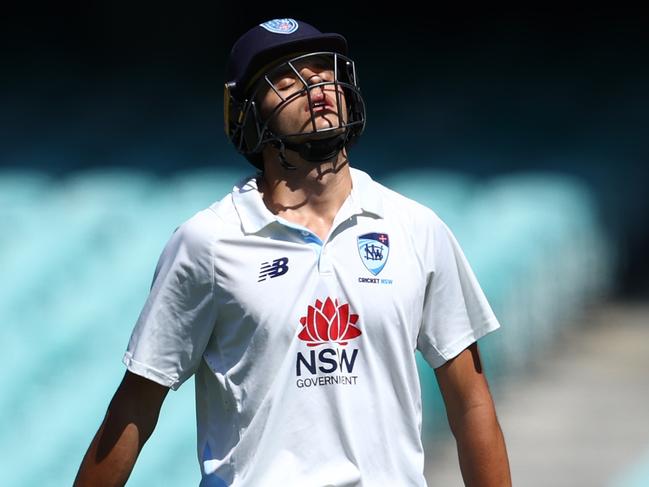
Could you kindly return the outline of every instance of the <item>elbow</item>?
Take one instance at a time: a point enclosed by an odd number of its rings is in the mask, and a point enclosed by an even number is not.
[[[492,432],[500,429],[494,406],[492,401],[483,401],[467,405],[460,411],[449,413],[448,417],[450,429],[457,440],[460,440],[468,434],[474,434],[478,432]]]

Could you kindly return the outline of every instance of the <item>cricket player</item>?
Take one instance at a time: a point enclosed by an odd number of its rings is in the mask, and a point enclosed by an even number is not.
[[[167,392],[195,375],[197,420],[197,451],[203,486],[259,487],[425,486],[421,394],[414,352],[419,350],[436,373],[451,429],[456,439],[462,475],[467,486],[509,486],[511,482],[505,443],[480,361],[477,340],[500,326],[453,234],[433,211],[378,184],[367,174],[350,167],[349,149],[363,132],[366,116],[355,63],[349,58],[346,39],[338,34],[327,34],[304,22],[286,18],[267,21],[244,33],[232,48],[225,87],[225,131],[239,153],[257,168],[257,172],[237,184],[229,195],[193,216],[174,232],[159,259],[150,293],[133,331],[123,360],[128,369],[80,466],[75,486],[124,485],[154,427]]]

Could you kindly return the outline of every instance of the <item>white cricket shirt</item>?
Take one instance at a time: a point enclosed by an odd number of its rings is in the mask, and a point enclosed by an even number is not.
[[[124,360],[129,370],[175,390],[195,373],[198,432],[198,454],[203,478],[200,486],[284,487],[367,486],[426,486],[421,432],[422,410],[415,351],[419,349],[432,367],[438,367],[499,325],[454,236],[433,211],[378,184],[365,173],[352,168],[353,189],[336,216],[330,234],[324,242],[307,229],[275,216],[264,206],[253,177],[236,186],[228,196],[192,217],[175,231],[160,257],[150,294],[132,334]]]

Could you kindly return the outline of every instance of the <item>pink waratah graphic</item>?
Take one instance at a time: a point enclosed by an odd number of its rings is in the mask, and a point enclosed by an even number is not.
[[[349,309],[349,304],[344,304],[340,305],[337,299],[334,302],[329,296],[324,302],[316,299],[315,306],[309,304],[307,316],[299,318],[303,328],[297,337],[306,342],[308,346],[316,346],[330,342],[334,342],[340,345],[346,345],[348,340],[353,339],[361,335],[360,329],[354,326],[359,317],[357,314],[350,314]]]

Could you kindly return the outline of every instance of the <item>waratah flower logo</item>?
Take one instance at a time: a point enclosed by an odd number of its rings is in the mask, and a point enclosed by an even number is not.
[[[307,315],[300,318],[300,323],[304,326],[298,336],[301,340],[306,341],[308,346],[316,346],[330,342],[334,342],[340,345],[346,345],[348,340],[355,338],[361,335],[360,329],[354,326],[359,317],[357,314],[350,314],[349,309],[349,304],[339,305],[337,298],[334,302],[329,296],[324,302],[316,299],[315,306],[309,305]]]

